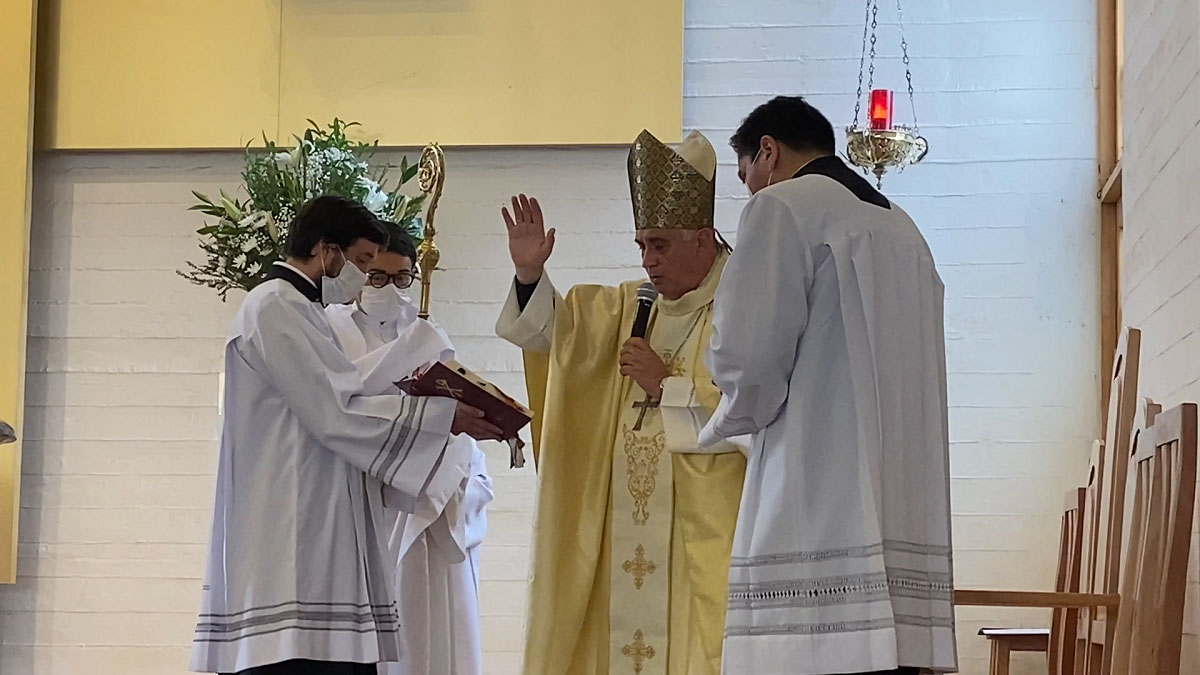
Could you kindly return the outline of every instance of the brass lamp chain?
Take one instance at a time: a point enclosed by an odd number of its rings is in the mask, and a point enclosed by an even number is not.
[[[858,84],[855,104],[854,127],[857,128],[860,120],[861,109],[861,105],[863,98],[863,79],[865,70],[868,39],[870,24],[871,9],[875,0],[866,0],[866,11],[864,21],[863,40],[860,55],[860,68],[858,76]]]
[[[875,70],[876,45],[877,41],[877,34],[878,0],[872,0],[871,5],[872,17],[870,27],[869,73],[867,88],[868,91],[873,90],[873,82]]]
[[[904,29],[904,21],[901,0],[897,0],[897,7],[899,28],[900,32],[903,63],[904,64],[912,117],[914,134],[919,135],[919,126],[916,115],[915,104],[914,90],[910,65],[910,60],[907,49],[907,44]]]
[[[873,89],[877,40],[878,16],[878,0],[866,0],[862,49],[860,55],[860,66],[855,104],[854,128],[860,125],[862,102],[864,98],[864,89],[863,84],[864,74],[867,74],[867,90]],[[912,128],[914,133],[919,134],[915,105],[915,96],[905,31],[901,0],[896,0],[901,49],[913,122]]]
[[[873,127],[873,111],[868,111],[866,124],[860,128],[864,88],[864,76],[866,76],[866,90],[874,92],[875,59],[877,55],[879,0],[866,0],[863,37],[854,120],[851,126],[847,128],[847,143],[846,158],[853,165],[875,175],[877,188],[882,189],[882,177],[890,170],[903,171],[905,167],[921,162],[928,153],[928,141],[919,135],[916,119],[915,98],[907,40],[904,29],[901,0],[896,0],[901,49],[912,116],[912,126],[895,124],[887,128],[877,129]]]

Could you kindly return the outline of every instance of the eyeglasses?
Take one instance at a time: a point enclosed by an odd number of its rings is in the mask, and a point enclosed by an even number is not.
[[[368,274],[368,283],[371,287],[379,289],[383,288],[390,284],[395,286],[400,289],[406,289],[412,286],[415,281],[419,280],[419,275],[409,271],[403,271],[394,275],[390,275],[384,272],[379,271],[375,271]]]

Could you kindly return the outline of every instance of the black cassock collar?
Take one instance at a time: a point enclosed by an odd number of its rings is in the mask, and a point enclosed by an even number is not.
[[[322,303],[322,296],[320,288],[309,279],[279,262],[275,262],[269,270],[265,280],[280,279],[290,284],[311,302]]]
[[[805,175],[823,175],[839,183],[851,192],[862,201],[890,210],[891,206],[889,200],[879,192],[865,179],[859,174],[847,166],[841,159],[834,155],[830,155],[813,160],[799,170],[792,178],[798,178]]]

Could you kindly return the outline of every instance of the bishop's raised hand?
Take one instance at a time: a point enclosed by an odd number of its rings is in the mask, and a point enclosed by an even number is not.
[[[532,284],[539,281],[544,271],[544,267],[553,250],[555,239],[555,228],[546,230],[541,209],[537,200],[522,194],[511,198],[512,212],[506,207],[501,209],[507,230],[510,255],[516,271],[517,280],[523,284]]]

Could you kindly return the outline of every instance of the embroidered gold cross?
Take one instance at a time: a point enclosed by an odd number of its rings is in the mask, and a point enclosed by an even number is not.
[[[635,631],[633,642],[622,647],[622,654],[632,660],[634,671],[636,673],[641,673],[644,668],[645,661],[654,658],[655,654],[655,649],[645,643],[643,631],[639,629]]]
[[[446,379],[438,379],[436,382],[436,387],[438,391],[444,392],[457,399],[463,395],[463,390],[459,388],[455,388],[451,386]]]
[[[636,402],[632,405],[634,409],[641,409],[635,424],[632,429],[634,431],[641,431],[646,412],[650,409],[657,409],[661,403],[657,400],[652,400],[648,395],[645,400],[640,402]]]
[[[647,575],[652,574],[657,570],[657,565],[645,557],[645,549],[640,543],[635,550],[635,555],[633,559],[625,561],[622,566],[623,571],[632,575],[634,582],[635,588],[641,590]]]

